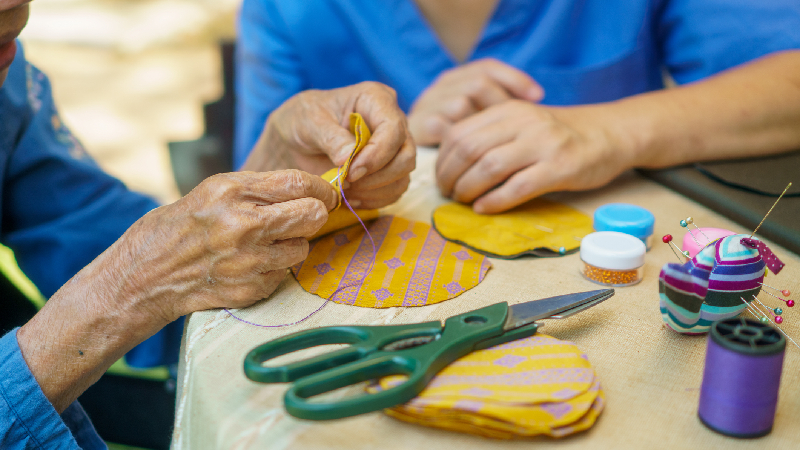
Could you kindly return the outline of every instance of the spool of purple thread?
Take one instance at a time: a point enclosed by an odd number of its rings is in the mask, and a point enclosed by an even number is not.
[[[698,415],[703,424],[716,432],[733,437],[748,438],[764,436],[771,431],[775,415],[786,340],[784,336],[771,326],[751,319],[738,317],[715,322],[712,326],[709,335],[703,380],[701,389]]]

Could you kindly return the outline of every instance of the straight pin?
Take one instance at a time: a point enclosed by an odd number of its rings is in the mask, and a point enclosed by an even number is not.
[[[783,312],[781,308],[775,309],[771,308],[768,306],[764,304],[754,295],[753,296],[754,300],[760,304],[760,305],[768,310],[772,313],[774,317],[774,321],[778,324],[781,324],[783,321],[781,314]]]
[[[779,201],[792,185],[790,181],[784,190],[772,206],[758,225],[752,233],[751,232],[750,238],[752,238],[758,230],[768,216],[777,204]]]
[[[690,220],[694,220],[690,217],[688,218],[679,222],[679,223],[681,227],[686,228],[690,235],[694,241],[700,248],[705,247],[698,242],[691,230],[688,230],[688,225]]]
[[[766,287],[771,289],[777,292],[779,292],[783,295],[787,297],[791,295],[790,291],[786,289],[782,290],[760,282],[758,282],[762,287]]]
[[[762,314],[761,311],[756,308],[752,303],[748,302],[742,297],[739,298],[744,302],[744,303],[749,312],[757,319],[761,322],[764,323],[768,320],[765,315]]]
[[[778,324],[773,321],[768,317],[765,315],[763,316],[765,320],[759,319],[763,324],[767,321],[768,321],[773,324],[778,331],[782,334],[790,341],[800,350],[800,346],[779,327]],[[747,305],[748,303],[741,297],[739,298]]]
[[[674,242],[672,242],[673,238],[672,235],[667,234],[662,237],[662,242],[672,245],[671,250],[673,246],[674,247],[673,252],[679,260],[680,263],[683,263],[683,260],[678,255],[675,251],[675,248],[676,249],[687,258],[689,258],[689,252],[687,251],[681,251]]]
[[[687,223],[692,225],[696,228],[698,232],[704,236],[708,242],[709,243],[711,243],[712,242],[710,238],[708,238],[696,224],[695,225],[692,217],[687,217],[687,219],[685,219]]]
[[[769,292],[765,290],[761,292],[763,292],[773,297],[778,299],[783,302],[787,304],[788,307],[793,307],[795,303],[795,301],[790,299],[784,299]]]

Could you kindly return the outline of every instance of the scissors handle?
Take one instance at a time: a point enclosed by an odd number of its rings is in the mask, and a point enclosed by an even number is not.
[[[326,420],[346,417],[379,410],[407,402],[420,393],[435,375],[450,363],[474,350],[483,341],[490,340],[500,344],[503,335],[508,305],[504,302],[447,319],[443,328],[436,322],[421,324],[380,327],[344,327],[357,329],[352,332],[364,333],[364,329],[375,328],[386,334],[380,345],[365,345],[351,353],[338,351],[326,356],[326,361],[313,359],[306,363],[305,369],[322,367],[336,358],[343,360],[354,359],[330,369],[318,371],[311,375],[299,377],[287,391],[285,397],[285,405],[288,412],[299,418],[314,420]],[[310,402],[309,398],[362,382],[392,375],[404,375],[409,378],[399,385],[377,393],[357,396],[329,402]],[[398,331],[425,324],[433,340],[422,345],[396,350],[383,350],[384,345],[409,337],[421,337],[420,328],[412,332],[405,331],[398,340]],[[528,335],[535,333],[535,327],[529,327]],[[376,343],[365,337],[361,342]],[[522,335],[511,333],[518,338]],[[357,347],[363,344],[353,344]]]
[[[388,344],[401,340],[429,336],[434,337],[440,334],[442,328],[439,321],[402,325],[372,326],[345,326],[323,327],[294,333],[265,343],[250,351],[245,359],[244,370],[247,377],[254,381],[267,383],[290,382],[358,360],[378,351]],[[286,365],[271,367],[263,364],[270,360],[296,351],[329,344],[351,344],[345,348]]]

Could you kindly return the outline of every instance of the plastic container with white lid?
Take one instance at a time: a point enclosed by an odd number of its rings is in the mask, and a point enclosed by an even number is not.
[[[611,286],[626,286],[633,285],[641,281],[646,250],[643,241],[629,234],[612,231],[602,231],[589,234],[582,239],[580,249],[580,257],[584,264],[581,274],[589,280],[599,284]]]
[[[623,203],[610,203],[597,208],[594,213],[593,224],[595,231],[615,231],[628,234],[639,238],[645,244],[647,251],[651,248],[654,225],[654,215],[646,209],[635,205]]]

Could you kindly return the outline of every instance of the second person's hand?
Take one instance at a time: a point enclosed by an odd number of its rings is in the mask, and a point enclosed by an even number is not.
[[[409,114],[409,124],[412,135],[418,145],[438,145],[450,128],[460,121],[489,107],[511,99],[520,99],[538,103],[544,95],[542,88],[526,73],[503,62],[493,59],[481,59],[443,72],[433,83],[422,92],[413,105]]]
[[[437,183],[443,195],[464,203],[472,203],[475,212],[488,214],[502,212],[548,192],[568,190],[582,190],[602,186],[632,165],[631,145],[625,145],[624,136],[608,118],[603,105],[559,108],[539,106],[523,101],[511,100],[487,109],[454,125],[446,135],[440,147],[436,168]]]

